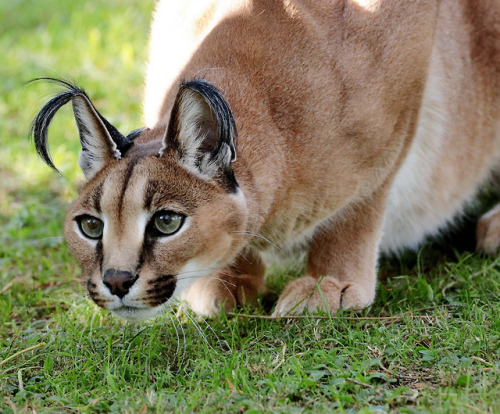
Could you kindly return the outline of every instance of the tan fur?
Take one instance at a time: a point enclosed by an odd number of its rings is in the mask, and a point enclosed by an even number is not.
[[[183,296],[199,314],[210,314],[253,299],[265,289],[263,282],[264,267],[257,251],[300,244],[308,247],[307,274],[286,287],[276,306],[275,315],[321,308],[334,313],[340,308],[361,308],[372,303],[375,295],[377,257],[381,248],[388,251],[417,246],[425,236],[435,233],[457,214],[498,164],[500,145],[500,3],[493,0],[378,0],[295,0],[199,1],[161,1],[152,30],[151,57],[146,90],[145,115],[148,128],[121,160],[112,160],[86,183],[69,212],[66,227],[67,242],[96,290],[93,298],[99,305],[112,310],[121,306],[101,285],[103,266],[139,273],[139,280],[130,292],[130,300],[146,308],[143,313],[121,315],[132,318],[149,317],[152,300],[147,286],[161,275],[176,275],[189,268],[192,283],[182,282],[175,296]],[[203,78],[220,89],[233,111],[238,131],[237,161],[232,164],[241,191],[230,195],[209,176],[199,176],[168,151],[156,158],[181,80]],[[189,226],[169,240],[159,241],[138,266],[143,237],[141,226],[155,212],[155,206],[185,213]],[[95,247],[75,232],[74,217],[86,213],[106,217],[101,264],[96,258]],[[500,243],[500,220],[497,212],[483,219],[479,245],[493,253]],[[156,200],[148,211],[143,208],[144,192],[150,180],[157,181]],[[100,198],[102,212],[95,211],[92,199]]]

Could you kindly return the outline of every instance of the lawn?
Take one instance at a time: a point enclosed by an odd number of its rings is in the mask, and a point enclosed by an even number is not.
[[[64,176],[57,176],[37,158],[28,137],[30,122],[51,91],[50,87],[25,82],[38,76],[68,76],[84,86],[103,115],[126,132],[142,126],[141,107],[149,25],[154,1],[120,0],[74,2],[63,0],[12,0],[0,2],[0,47],[3,52],[0,78],[0,413],[65,412],[118,412],[123,413],[174,412],[347,412],[473,413],[500,412],[499,366],[500,362],[500,260],[471,253],[470,243],[460,244],[457,234],[447,237],[441,245],[428,244],[418,253],[381,261],[377,299],[372,308],[360,314],[342,312],[337,318],[312,318],[276,321],[265,318],[285,283],[304,269],[299,258],[268,272],[270,294],[262,299],[259,308],[239,311],[252,317],[222,315],[212,320],[200,320],[188,312],[172,311],[149,323],[128,324],[98,309],[86,297],[79,280],[80,271],[61,235],[65,210],[83,177],[76,166],[79,144],[70,106],[59,112],[50,130],[53,159]]]

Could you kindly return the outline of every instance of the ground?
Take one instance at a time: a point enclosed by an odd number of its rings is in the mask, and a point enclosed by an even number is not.
[[[27,136],[31,120],[51,89],[24,81],[41,76],[69,76],[84,86],[103,115],[125,132],[142,126],[141,105],[149,23],[153,1],[114,0],[82,3],[54,0],[39,2],[20,0],[0,3],[0,47],[3,52],[0,74],[0,412],[7,412],[250,412],[452,412],[500,412],[499,362],[500,358],[500,260],[471,253],[472,236],[465,236],[465,245],[453,234],[438,244],[427,244],[420,252],[381,260],[376,303],[360,315],[345,311],[336,318],[309,318],[279,321],[264,319],[285,284],[304,270],[299,258],[268,272],[270,294],[263,298],[258,308],[237,311],[252,317],[222,315],[212,320],[202,320],[189,313],[175,310],[149,323],[128,324],[96,308],[86,297],[79,269],[61,237],[65,210],[83,177],[76,167],[78,152],[77,133],[69,106],[56,116],[50,135],[54,161],[64,175],[59,177],[39,161]]]

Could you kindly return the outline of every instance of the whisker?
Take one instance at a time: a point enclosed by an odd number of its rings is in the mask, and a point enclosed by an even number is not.
[[[202,317],[199,318],[206,324],[206,325],[211,332],[212,332],[216,339],[219,347],[222,349],[222,345],[220,341],[220,339],[209,323]]]
[[[233,299],[236,304],[237,301],[234,295],[231,291],[227,286],[225,282],[227,282],[219,278],[217,278],[223,285],[229,293]],[[235,286],[236,288],[236,285],[232,285]]]
[[[195,327],[207,345],[212,351],[216,352],[210,344],[207,339],[205,335],[202,331],[200,326],[192,316],[191,316],[189,311],[184,313],[186,314],[187,318],[188,317]]]
[[[233,234],[239,234],[252,236],[257,237],[267,242],[274,247],[283,254],[283,250],[275,243],[270,240],[264,236],[258,233],[254,233],[246,231],[241,231],[243,232],[233,232]]]
[[[238,278],[241,276],[239,275],[230,274],[222,272],[218,272],[219,275],[222,275],[227,277]]]
[[[176,312],[174,312],[169,313],[169,314],[172,319],[172,321],[174,324],[175,327],[175,323],[173,320],[172,315],[174,316],[177,321],[182,333],[184,345],[183,348],[183,353],[181,358],[180,365],[183,365],[185,359],[186,351],[186,337],[185,332],[183,328],[182,324],[178,317]],[[177,328],[176,326],[176,333],[178,336]]]
[[[227,288],[226,283],[234,287],[236,287],[236,284],[230,282],[218,277],[215,278],[220,281]]]
[[[169,312],[168,315],[173,327],[175,331],[177,341],[177,345],[176,354],[179,355],[180,353],[180,338],[176,324],[172,315],[173,314]]]
[[[210,267],[204,269],[188,271],[179,273],[175,277],[178,279],[182,279],[184,275],[193,274],[195,274],[194,278],[195,277],[200,277],[200,275],[206,276],[207,275],[214,271],[216,271],[220,269],[219,267]]]
[[[214,267],[212,268],[208,268],[197,270],[188,271],[179,273],[178,272],[177,276],[182,275],[194,273],[209,272],[214,271],[218,269],[218,267]]]
[[[217,273],[217,274],[229,277],[236,278],[241,277],[238,275],[236,275],[223,272],[219,269]],[[180,280],[182,280],[192,278],[196,278],[200,277],[199,275],[195,275],[193,276],[184,276],[179,278],[178,275],[176,278]]]
[[[186,276],[180,277],[176,277],[177,280],[184,280],[194,278],[200,278],[204,276],[197,275],[193,275],[191,276]]]

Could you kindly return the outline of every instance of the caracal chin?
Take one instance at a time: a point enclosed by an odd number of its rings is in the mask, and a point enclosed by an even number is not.
[[[367,307],[375,298],[377,260],[381,253],[416,247],[428,236],[434,235],[456,217],[500,164],[500,2],[496,0],[226,0],[166,1],[159,2],[153,24],[144,106],[144,126],[124,135],[101,115],[83,89],[69,82],[57,81],[64,89],[43,107],[32,127],[36,147],[43,160],[54,168],[47,146],[48,126],[59,107],[71,101],[81,144],[79,163],[86,180],[68,212],[64,231],[69,247],[81,265],[91,299],[98,305],[128,320],[148,319],[178,299],[185,300],[200,315],[211,315],[254,300],[265,290],[263,251],[299,246],[307,251],[306,273],[286,286],[273,310],[276,316],[321,310],[335,314],[339,309]],[[500,208],[496,208],[479,220],[478,247],[488,253],[496,253],[500,243]]]

